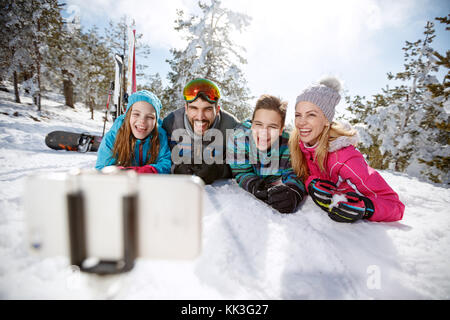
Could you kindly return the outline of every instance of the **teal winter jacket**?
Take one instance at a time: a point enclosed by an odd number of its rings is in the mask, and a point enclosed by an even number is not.
[[[252,181],[262,179],[269,184],[275,183],[279,181],[285,184],[294,186],[302,194],[306,193],[305,187],[303,182],[294,172],[291,166],[289,149],[288,145],[289,135],[285,130],[279,138],[277,150],[270,150],[265,154],[261,155],[258,153],[251,134],[251,121],[248,120],[238,125],[235,129],[235,134],[227,145],[227,151],[231,160],[229,163],[233,176],[242,188],[250,192],[249,185]],[[235,159],[241,155],[241,159]],[[277,165],[272,167],[275,162]]]
[[[116,165],[117,160],[113,155],[113,148],[118,130],[119,130],[123,123],[126,114],[123,114],[116,119],[111,128],[105,135],[102,140],[98,152],[98,156],[95,168],[99,170],[107,166]],[[162,121],[158,119],[158,133],[160,146],[158,156],[154,164],[150,164],[160,173],[170,173],[171,165],[171,155],[166,132],[162,127]],[[152,134],[143,140],[137,140],[135,145],[134,156],[132,160],[132,166],[144,166],[148,160],[147,157],[148,152],[151,146],[151,142]]]

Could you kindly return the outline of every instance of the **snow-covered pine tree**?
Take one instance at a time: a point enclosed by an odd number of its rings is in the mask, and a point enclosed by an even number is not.
[[[12,40],[16,37],[17,31],[12,26],[12,9],[13,1],[11,0],[9,1],[2,1],[0,4],[0,10],[3,14],[0,15],[0,81],[11,79],[14,85],[15,99],[17,103],[21,103],[18,87],[18,72],[19,66],[12,66],[12,61],[16,48],[11,45]]]
[[[236,45],[231,38],[231,33],[233,29],[241,33],[250,22],[250,17],[246,15],[223,8],[220,0],[211,0],[211,4],[198,3],[202,13],[201,17],[193,15],[186,19],[182,10],[177,11],[178,16],[176,23],[175,30],[184,33],[187,45],[183,50],[171,49],[172,59],[167,60],[172,70],[168,73],[169,85],[166,89],[163,98],[164,110],[165,114],[182,106],[183,101],[182,90],[187,82],[197,77],[209,79],[217,83],[220,88],[222,96],[220,104],[222,108],[232,113],[240,119],[246,119],[250,114],[249,101],[252,97],[247,86],[247,82],[239,66],[247,62],[241,53],[246,50],[241,46]]]
[[[435,104],[427,106],[428,112],[424,118],[423,125],[432,128],[434,134],[429,138],[434,139],[436,147],[441,150],[427,157],[419,158],[418,162],[427,166],[423,173],[432,181],[437,182],[442,182],[448,185],[450,180],[450,125],[450,102],[449,98],[450,94],[450,50],[447,50],[444,55],[428,47],[425,51],[431,61],[440,68],[447,70],[442,82],[434,78],[428,79],[425,84],[428,90],[427,94]],[[438,17],[437,20],[446,25],[446,31],[450,31],[450,14],[446,17]]]
[[[77,60],[81,59],[80,54],[82,39],[82,34],[79,16],[74,16],[70,22],[64,19],[56,21],[54,26],[55,32],[52,33],[48,40],[50,49],[47,54],[45,79],[48,87],[49,85],[53,90],[58,89],[64,94],[66,105],[74,108],[75,101],[74,88],[80,78]],[[62,3],[60,7],[65,6]]]
[[[38,110],[41,111],[42,77],[42,73],[45,72],[47,55],[49,49],[48,42],[49,37],[55,32],[55,21],[61,18],[60,13],[60,9],[57,0],[38,0],[28,1],[24,0],[12,1],[7,0],[4,4],[6,10],[1,12],[6,15],[6,29],[1,32],[13,34],[7,37],[11,40],[7,44],[11,52],[10,64],[8,73],[21,73],[26,75],[27,80],[22,85],[33,97],[34,102]]]
[[[149,81],[143,85],[139,85],[137,86],[137,90],[148,90],[154,93],[157,97],[161,98],[163,96],[164,92],[164,88],[161,77],[159,73],[158,73],[145,77]]]
[[[93,26],[87,33],[83,34],[80,50],[80,55],[77,66],[79,72],[77,85],[75,87],[76,95],[79,96],[81,101],[90,107],[91,111],[100,105],[105,106],[111,79],[114,79],[114,65],[111,53],[103,37],[99,35],[97,27]]]
[[[388,168],[394,170],[407,173],[412,176],[420,177],[432,182],[448,184],[450,180],[449,173],[450,153],[448,129],[449,117],[445,107],[448,103],[448,96],[443,89],[439,95],[433,94],[432,88],[441,88],[448,87],[448,75],[441,84],[436,76],[440,66],[449,67],[442,63],[438,64],[440,54],[431,48],[431,44],[435,36],[434,23],[428,22],[425,28],[425,39],[414,42],[407,42],[403,49],[405,59],[404,70],[395,74],[388,73],[388,79],[403,82],[392,89],[387,86],[383,93],[375,95],[371,101],[366,101],[364,97],[347,98],[349,109],[354,116],[353,122],[359,130],[362,142],[359,147],[368,157],[369,162],[374,168],[384,169]]]

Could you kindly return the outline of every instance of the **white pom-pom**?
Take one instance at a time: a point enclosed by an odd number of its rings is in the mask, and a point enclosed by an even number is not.
[[[337,78],[332,76],[328,76],[323,78],[319,81],[319,84],[321,84],[333,89],[338,92],[340,92],[342,88],[342,84],[340,80]]]

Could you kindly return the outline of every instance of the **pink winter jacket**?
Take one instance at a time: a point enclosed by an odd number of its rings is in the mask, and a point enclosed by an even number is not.
[[[307,147],[300,141],[300,147],[307,161],[310,175],[304,185],[308,187],[310,182],[316,178],[327,180],[336,184],[339,192],[343,193],[351,191],[360,194],[372,200],[374,207],[374,213],[369,220],[374,221],[396,221],[402,219],[405,207],[397,195],[376,170],[370,167],[366,162],[362,154],[353,146],[357,141],[357,137],[347,137],[343,136],[330,143],[328,156],[326,161],[325,172],[321,172],[316,161],[314,161],[314,155],[315,147]]]

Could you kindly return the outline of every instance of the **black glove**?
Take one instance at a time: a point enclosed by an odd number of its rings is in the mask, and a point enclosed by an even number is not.
[[[319,179],[313,179],[308,186],[308,192],[313,200],[320,208],[328,213],[330,210],[331,199],[336,192],[336,186],[333,182],[325,180]]]
[[[261,200],[265,201],[268,199],[268,195],[267,191],[268,187],[265,182],[264,179],[258,178],[256,178],[248,183],[248,191],[252,193],[255,197]]]
[[[180,163],[182,164],[175,165],[174,170],[174,174],[180,174],[193,175],[194,173],[194,167],[190,164],[186,164]]]
[[[267,203],[277,210],[281,213],[290,213],[294,212],[303,199],[304,197],[302,192],[296,188],[289,186],[285,184],[281,184],[272,187],[268,189],[268,199]]]
[[[368,198],[357,194],[353,192],[348,192],[344,194],[346,201],[339,201],[336,206],[332,207],[328,214],[331,219],[338,222],[353,222],[357,221],[361,219],[367,219],[371,217],[374,213],[374,209],[373,202]]]
[[[194,170],[194,174],[198,176],[204,180],[205,184],[212,184],[213,182],[221,177],[223,172],[222,168],[218,165],[213,163],[214,164],[202,164],[199,168],[198,170]]]

